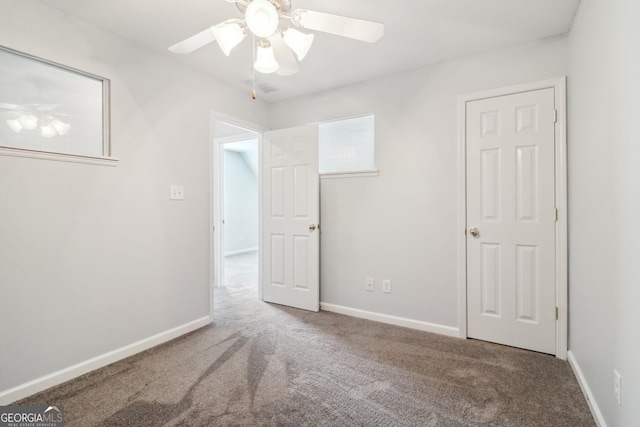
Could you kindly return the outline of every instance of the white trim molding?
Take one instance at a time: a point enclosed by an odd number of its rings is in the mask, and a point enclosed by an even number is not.
[[[320,179],[325,179],[348,178],[356,178],[371,177],[375,177],[379,176],[379,170],[376,169],[374,170],[359,171],[349,172],[329,173],[321,174],[319,175]]]
[[[0,392],[0,405],[7,405],[36,393],[70,380],[128,357],[164,343],[210,324],[211,318],[206,316],[187,323],[109,352],[60,370],[6,390]]]
[[[223,213],[223,190],[224,172],[223,167],[224,163],[223,158],[224,144],[249,139],[257,139],[259,172],[262,167],[262,134],[267,128],[217,111],[211,110],[209,117],[210,132],[209,151],[210,162],[209,166],[210,206],[210,243],[209,247],[210,271],[210,296],[209,300],[210,308],[210,317],[213,318],[213,307],[214,289],[223,286],[224,270],[224,264],[223,259],[225,255],[223,244],[224,240]],[[262,301],[262,261],[260,257],[262,250],[261,221],[258,222],[258,238],[259,266],[258,291],[259,297]],[[216,127],[221,124],[238,128],[238,133],[234,135],[216,138]],[[258,176],[258,215],[261,219],[262,199],[262,178]]]
[[[556,357],[566,361],[568,344],[568,296],[567,205],[567,137],[566,92],[566,77],[551,79],[459,96],[458,103],[458,217],[457,223],[458,273],[458,324],[461,338],[467,338],[467,282],[466,225],[466,104],[473,101],[490,98],[550,88],[554,90],[557,119],[555,130],[555,156],[556,160],[555,173],[555,201],[558,217],[556,224],[556,305],[558,309],[558,318],[556,322]]]
[[[576,377],[591,412],[598,427],[607,427],[605,420],[598,406],[594,396],[574,355],[571,351],[567,351],[567,359]]]
[[[320,307],[321,310],[345,315],[379,322],[419,330],[434,333],[451,337],[459,337],[460,334],[458,328],[425,322],[411,319],[373,312],[321,302]]]
[[[118,166],[119,159],[114,157],[96,156],[48,152],[30,149],[6,147],[0,147],[0,156],[7,156],[39,159],[44,160],[78,163],[106,166]]]

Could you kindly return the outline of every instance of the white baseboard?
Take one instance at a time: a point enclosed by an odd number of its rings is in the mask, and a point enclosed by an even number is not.
[[[51,387],[78,377],[87,373],[171,340],[185,334],[200,328],[212,322],[209,315],[169,330],[160,333],[123,347],[52,373],[4,391],[0,391],[0,405],[8,405],[14,402]]]
[[[224,254],[225,257],[228,256],[236,255],[246,253],[258,251],[258,247],[250,247],[252,248],[247,248],[231,251],[226,251]]]
[[[320,306],[322,310],[375,321],[419,330],[459,338],[459,329],[455,327],[446,326],[394,316],[352,308],[321,302]]]
[[[567,359],[575,375],[583,393],[593,416],[598,427],[607,427],[605,420],[598,406],[594,396],[575,357],[570,350],[567,353]]]

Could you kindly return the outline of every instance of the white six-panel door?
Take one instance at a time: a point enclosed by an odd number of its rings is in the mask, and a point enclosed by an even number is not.
[[[555,207],[554,146],[555,142],[554,89],[545,89],[469,102],[466,107],[467,187],[467,332],[469,337],[547,353],[555,354],[555,285]]]
[[[318,126],[313,126],[300,127],[263,133],[263,211],[262,252],[263,272],[262,281],[264,301],[315,311],[319,310],[319,228]]]

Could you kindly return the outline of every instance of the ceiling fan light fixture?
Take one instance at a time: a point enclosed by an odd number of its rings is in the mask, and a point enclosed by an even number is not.
[[[18,118],[14,119],[10,119],[6,120],[7,123],[12,130],[16,133],[20,133],[20,132],[23,128],[23,127]]]
[[[314,34],[306,34],[292,28],[287,28],[283,33],[283,37],[284,41],[291,50],[297,55],[298,61],[302,61],[305,57],[309,51],[314,39]]]
[[[36,128],[38,123],[38,117],[32,114],[22,114],[18,119],[23,128],[28,130],[32,130]]]
[[[62,122],[62,121],[56,118],[54,118],[51,122],[50,124],[60,136],[65,135],[70,130],[71,126],[70,124]]]
[[[242,41],[246,36],[246,32],[239,20],[230,20],[211,28],[215,38],[218,42],[221,49],[226,56],[229,56],[232,49]]]
[[[268,40],[261,40],[257,47],[256,60],[254,66],[255,70],[261,73],[268,74],[278,71],[279,65],[275,58],[273,48]]]
[[[267,37],[273,34],[277,29],[279,21],[278,12],[275,6],[267,0],[253,0],[247,7],[245,15],[247,25],[252,32],[254,34],[259,37]]]

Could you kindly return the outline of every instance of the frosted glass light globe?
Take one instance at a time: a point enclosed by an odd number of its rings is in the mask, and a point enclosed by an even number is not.
[[[19,119],[8,119],[6,121],[9,126],[14,132],[19,133],[23,128],[22,124],[20,123]]]
[[[232,49],[242,41],[246,37],[246,32],[237,20],[230,20],[211,28],[214,36],[223,52],[227,56],[229,56]]]
[[[45,138],[52,138],[58,135],[57,131],[55,129],[51,124],[46,124],[48,125],[41,126],[41,136]]]
[[[27,130],[31,130],[35,129],[38,123],[38,117],[32,114],[24,114],[19,117],[20,124]]]
[[[279,66],[278,62],[275,59],[273,48],[269,43],[261,43],[257,48],[257,57],[255,62],[254,67],[258,72],[267,74],[272,73],[278,70]]]
[[[287,45],[296,55],[299,61],[302,61],[309,51],[314,39],[314,34],[306,34],[292,28],[288,28],[283,32],[283,37],[284,41]]]
[[[267,0],[253,0],[247,7],[245,15],[247,25],[252,32],[254,34],[259,37],[267,37],[273,34],[277,29],[279,21],[278,13],[274,5]]]
[[[71,127],[71,125],[70,124],[62,122],[61,120],[57,119],[53,119],[50,124],[60,136],[67,134]]]

